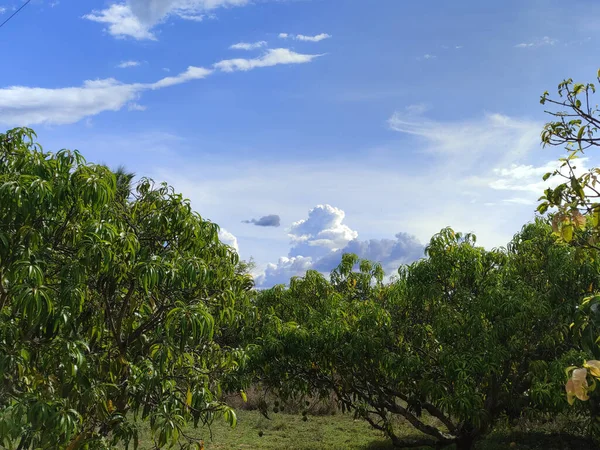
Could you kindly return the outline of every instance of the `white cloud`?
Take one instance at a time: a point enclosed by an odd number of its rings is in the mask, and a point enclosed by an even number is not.
[[[4,7],[0,7],[0,14],[4,14],[5,13],[7,9]]]
[[[426,60],[435,59],[438,57],[435,55],[430,54],[426,54],[421,57],[417,58],[419,60]]]
[[[237,239],[234,235],[223,228],[220,228],[218,235],[219,236],[219,240],[223,243],[230,246],[236,250],[236,252],[239,252],[239,247]]]
[[[186,71],[176,76],[170,77],[166,77],[148,86],[152,89],[158,89],[184,83],[193,80],[202,79],[208,76],[214,72],[212,70],[201,67],[189,66]]]
[[[184,20],[199,22],[203,21],[205,17],[204,15],[181,14],[180,15],[179,13],[178,17]]]
[[[108,33],[118,38],[131,37],[138,40],[156,40],[156,36],[150,31],[151,26],[141,22],[137,16],[133,14],[129,6],[125,4],[112,4],[106,9],[99,11],[94,10],[89,14],[83,16],[83,18],[100,23],[108,24]]]
[[[300,54],[285,48],[268,49],[265,54],[257,58],[249,59],[245,59],[239,58],[220,61],[213,66],[224,72],[246,71],[261,67],[268,67],[283,64],[298,64],[307,63],[322,55],[312,54]]]
[[[205,15],[201,13],[224,7],[242,6],[248,4],[249,0],[128,0],[121,3],[113,3],[108,8],[85,15],[84,18],[109,25],[107,32],[118,38],[129,37],[140,40],[156,40],[156,36],[151,30],[158,24],[166,20],[171,16],[175,16],[185,20],[202,21]]]
[[[547,36],[544,37],[531,42],[525,42],[515,45],[515,48],[535,48],[543,46],[551,45],[555,45],[558,41],[557,39],[554,39]]]
[[[136,100],[144,91],[160,89],[204,78],[212,74],[214,70],[201,67],[190,66],[187,70],[178,75],[163,78],[153,83],[121,83],[113,78],[85,81],[81,87],[48,88],[13,86],[0,89],[0,124],[22,126],[42,123],[55,124],[69,124],[105,111],[117,111]],[[226,72],[251,70],[257,67],[267,67],[282,64],[296,64],[309,62],[319,55],[307,55],[296,53],[287,49],[274,49],[259,58],[247,60],[243,59],[225,60],[215,64],[215,68]],[[131,106],[134,110],[139,109],[139,106]]]
[[[88,116],[92,116],[103,111],[116,111],[121,109],[125,104],[136,99],[143,85],[131,84],[123,84],[111,78],[102,80],[87,81],[80,87],[73,87],[53,89],[16,86],[0,89],[0,123],[7,125],[29,125],[39,123],[66,124],[78,121]]]
[[[314,42],[318,42],[325,39],[331,38],[331,35],[324,33],[323,33],[313,36],[309,36],[298,34],[300,35],[296,35],[296,40],[303,41]]]
[[[139,61],[127,60],[129,61],[124,61],[117,65],[118,68],[127,68],[139,66],[141,64]]]
[[[281,257],[276,264],[268,263],[263,273],[255,276],[255,282],[258,287],[271,287],[277,284],[288,284],[291,277],[305,275],[306,271],[311,269],[313,264],[312,258],[300,256],[298,257]]]
[[[299,34],[295,35],[290,34],[286,33],[281,33],[277,36],[282,39],[286,39],[290,38],[295,40],[309,42],[319,42],[325,39],[331,38],[332,36],[326,33],[322,33],[317,35],[311,36]]]
[[[146,106],[138,104],[134,102],[133,102],[128,105],[128,110],[131,111],[144,111],[148,108]]]
[[[341,209],[333,207],[329,205],[319,205],[309,211],[308,218],[294,223],[290,228],[289,232],[289,236],[294,244],[289,256],[309,256],[315,258],[321,257],[330,252],[335,251],[345,246],[352,240],[358,238],[358,233],[342,223],[345,217],[345,213]]]
[[[287,284],[292,276],[302,276],[310,269],[317,270],[324,273],[329,273],[339,264],[344,253],[354,253],[361,258],[381,263],[388,275],[392,275],[402,264],[411,262],[423,256],[424,247],[420,244],[416,238],[405,233],[396,233],[396,240],[386,239],[373,239],[365,241],[358,240],[358,233],[343,223],[346,214],[341,209],[328,205],[319,205],[310,210],[307,219],[297,221],[290,227],[289,234],[292,246],[287,257],[280,257],[276,264],[267,264],[264,273],[257,277],[256,284],[260,287],[270,287],[276,284]]]
[[[259,42],[250,43],[242,42],[234,44],[229,47],[230,49],[243,50],[251,50],[261,48],[266,46],[268,42],[264,41],[257,41]]]

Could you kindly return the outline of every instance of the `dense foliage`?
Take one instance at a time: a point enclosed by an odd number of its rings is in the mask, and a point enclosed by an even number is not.
[[[180,440],[185,447],[200,448],[200,444],[183,436],[180,429],[185,422],[205,423],[222,414],[233,424],[236,418],[232,410],[217,400],[221,379],[235,372],[244,352],[228,345],[224,336],[238,319],[237,305],[244,301],[252,283],[237,267],[237,253],[218,241],[218,228],[192,211],[189,202],[166,185],[157,185],[144,178],[131,190],[131,177],[100,165],[88,164],[78,152],[64,150],[54,154],[43,152],[29,129],[16,129],[0,135],[0,447],[48,449],[110,448],[120,442],[137,445],[137,417],[149,420],[158,448]]]
[[[597,257],[597,252],[600,248],[600,188],[599,184],[600,168],[586,168],[582,157],[600,145],[598,134],[600,123],[600,110],[593,98],[597,87],[592,83],[575,83],[571,78],[559,83],[557,91],[558,97],[554,98],[546,91],[541,98],[541,103],[552,108],[546,111],[553,119],[545,125],[542,135],[542,141],[544,145],[565,147],[567,155],[560,159],[560,168],[543,176],[545,180],[559,181],[549,188],[540,199],[539,211],[544,213],[551,208],[555,210],[552,215],[553,228],[556,235],[566,242],[583,249],[589,249],[592,257]],[[579,337],[581,347],[592,361],[584,361],[583,367],[571,366],[572,376],[566,387],[570,399],[588,400],[590,393],[594,390],[596,379],[600,379],[600,369],[596,368],[600,354],[600,296],[596,288],[585,298],[574,322],[574,329]]]
[[[563,388],[565,365],[582,357],[572,339],[569,327],[582,294],[600,282],[598,264],[590,259],[583,259],[570,247],[557,243],[548,224],[539,220],[523,228],[505,250],[487,251],[475,245],[475,238],[446,229],[432,238],[427,250],[427,258],[399,270],[400,280],[385,285],[380,267],[347,254],[329,281],[315,271],[292,280],[289,289],[279,286],[264,292],[256,300],[259,316],[256,326],[257,345],[251,355],[252,364],[262,382],[279,389],[282,396],[334,392],[341,407],[353,411],[377,428],[387,433],[397,447],[456,443],[459,448],[471,448],[474,442],[490,430],[501,416],[519,418],[529,410],[556,412],[566,407]],[[393,432],[397,417],[405,418],[424,438],[402,439]]]

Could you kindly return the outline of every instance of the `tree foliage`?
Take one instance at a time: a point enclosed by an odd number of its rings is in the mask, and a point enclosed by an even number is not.
[[[541,96],[541,103],[553,108],[545,111],[554,118],[545,125],[541,138],[544,145],[565,147],[567,155],[560,159],[560,168],[545,175],[544,180],[559,178],[560,181],[553,187],[546,190],[538,209],[542,214],[552,208],[556,209],[552,219],[554,231],[561,239],[578,247],[592,250],[591,257],[597,257],[597,252],[600,248],[600,187],[598,183],[600,168],[581,168],[581,157],[600,145],[599,129],[600,125],[600,110],[593,98],[597,87],[592,83],[575,83],[571,78],[559,83],[557,91],[558,97],[553,99],[547,91]],[[600,357],[600,296],[594,291],[583,300],[573,325],[579,338],[581,347],[592,360],[584,363],[584,367],[572,366],[568,370],[572,375],[566,386],[570,402],[576,397],[582,400],[589,400],[589,394],[595,387],[596,379],[600,379],[600,371],[594,370],[594,364]],[[588,385],[588,377],[593,384]],[[600,70],[597,78],[600,82]]]
[[[341,407],[365,419],[374,427],[387,433],[398,447],[457,443],[458,448],[470,448],[476,440],[491,430],[501,416],[517,418],[529,410],[557,412],[565,407],[563,385],[565,364],[582,356],[573,341],[569,326],[579,299],[590,285],[600,283],[597,262],[579,259],[572,248],[557,243],[548,224],[540,220],[523,228],[505,250],[487,251],[475,245],[475,238],[446,229],[432,238],[427,250],[427,258],[399,270],[399,280],[385,285],[380,267],[345,254],[341,264],[332,274],[330,282],[316,272],[308,272],[304,278],[293,279],[287,289],[280,285],[257,296],[257,344],[251,353],[251,366],[261,381],[278,389],[283,396],[334,392]],[[394,433],[395,418],[401,416],[423,437],[401,438]]]
[[[220,414],[235,425],[235,412],[217,400],[222,378],[236,374],[245,352],[224,342],[223,334],[240,319],[238,310],[252,284],[249,277],[239,272],[237,253],[217,240],[218,226],[201,218],[184,198],[168,186],[144,178],[132,186],[133,175],[120,170],[115,174],[102,165],[87,164],[78,151],[43,152],[30,129],[15,129],[0,135],[0,440],[0,447],[46,449],[111,448],[121,442],[136,448],[138,437],[136,418],[149,420],[157,448],[179,441],[187,448],[200,448],[200,444],[184,435],[181,427],[187,422],[207,423]]]

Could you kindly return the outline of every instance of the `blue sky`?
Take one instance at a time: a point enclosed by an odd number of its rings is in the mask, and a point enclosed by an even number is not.
[[[475,233],[486,248],[503,245],[533,216],[536,202],[544,187],[540,176],[554,166],[559,149],[541,149],[538,136],[546,119],[538,97],[545,90],[552,90],[565,76],[591,82],[600,64],[595,54],[600,38],[600,5],[591,1],[530,0],[493,2],[472,1],[328,0],[124,0],[118,1],[34,0],[0,30],[0,51],[4,60],[0,78],[0,127],[28,125],[36,129],[44,149],[79,148],[88,160],[118,166],[170,183],[189,197],[199,213],[222,226],[224,240],[238,246],[242,258],[255,257],[257,284],[267,286],[312,268],[328,272],[345,250],[382,262],[388,272],[420,256],[431,235],[446,226]],[[20,0],[0,0],[0,22],[24,3]],[[598,164],[592,157],[585,164]]]

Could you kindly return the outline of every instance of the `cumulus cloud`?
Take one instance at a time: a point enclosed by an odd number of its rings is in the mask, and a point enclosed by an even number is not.
[[[130,61],[124,61],[117,65],[118,68],[127,68],[139,66],[141,63],[138,61],[128,60]]]
[[[229,47],[230,49],[241,50],[251,50],[261,48],[266,46],[268,42],[264,41],[256,41],[258,42],[251,43],[241,42],[234,44]]]
[[[243,223],[252,224],[263,227],[280,227],[280,215],[267,215],[257,219],[244,220]]]
[[[134,15],[128,4],[112,4],[106,9],[99,11],[95,10],[90,13],[83,16],[83,18],[96,22],[108,25],[107,32],[113,36],[118,38],[131,37],[138,40],[156,40],[156,36],[150,31],[151,26],[147,24],[142,23],[138,17]]]
[[[225,244],[230,246],[236,250],[236,252],[239,252],[239,248],[237,239],[234,235],[223,228],[220,228],[218,235],[220,241]]]
[[[281,257],[276,264],[268,263],[263,274],[261,274],[255,277],[255,285],[262,288],[267,288],[279,284],[289,284],[290,278],[296,276],[301,276],[305,275],[306,271],[312,269],[313,262],[312,258],[300,256],[298,257]]]
[[[328,205],[318,205],[310,210],[308,214],[308,218],[299,221],[292,224],[289,231],[289,235],[294,245],[290,251],[289,256],[309,256],[315,258],[319,258],[332,251],[335,251],[346,246],[352,240],[358,238],[358,233],[343,223],[345,216],[345,212],[338,208]]]
[[[225,60],[216,63],[213,67],[224,72],[245,71],[251,70],[256,68],[273,66],[281,64],[301,64],[310,62],[314,59],[323,55],[309,54],[301,54],[285,48],[268,49],[265,54],[257,58],[249,59],[240,58]]]
[[[544,37],[540,39],[537,39],[531,42],[523,42],[516,45],[515,44],[515,48],[537,48],[543,46],[550,46],[554,45],[559,41],[556,39],[554,39],[547,36]]]
[[[257,286],[268,287],[278,284],[287,284],[292,276],[302,276],[310,269],[326,273],[331,272],[340,262],[344,253],[355,253],[362,259],[367,259],[381,263],[388,274],[392,274],[403,264],[414,261],[423,256],[424,248],[416,238],[406,233],[398,233],[395,240],[389,239],[373,239],[362,241],[358,239],[358,233],[343,222],[345,218],[345,212],[339,208],[326,204],[317,206],[309,211],[308,218],[295,222],[289,229],[289,235],[292,246],[287,257],[281,257],[276,264],[268,263],[264,272],[256,278]]]
[[[311,42],[319,42],[326,39],[333,37],[326,33],[322,33],[312,36],[299,34],[295,35],[286,33],[281,33],[277,36],[282,39],[288,39],[288,38],[300,41]]]
[[[108,25],[107,32],[117,38],[130,37],[139,40],[157,40],[152,30],[155,26],[173,16],[186,20],[201,21],[204,17],[203,13],[224,7],[242,6],[248,4],[249,0],[129,0],[125,2],[114,3],[102,10],[94,10],[83,18]]]
[[[160,89],[204,78],[212,74],[215,70],[202,67],[191,66],[178,75],[163,78],[153,83],[122,83],[113,78],[86,81],[80,87],[49,88],[13,86],[0,89],[0,124],[21,126],[41,123],[56,124],[69,124],[105,111],[118,111],[131,102],[131,109],[139,109],[134,103],[144,91]],[[246,71],[259,67],[267,67],[282,64],[297,64],[310,62],[319,55],[309,55],[301,54],[285,49],[274,49],[259,58],[253,59],[224,60],[213,66],[221,71],[230,72],[239,70]]]

